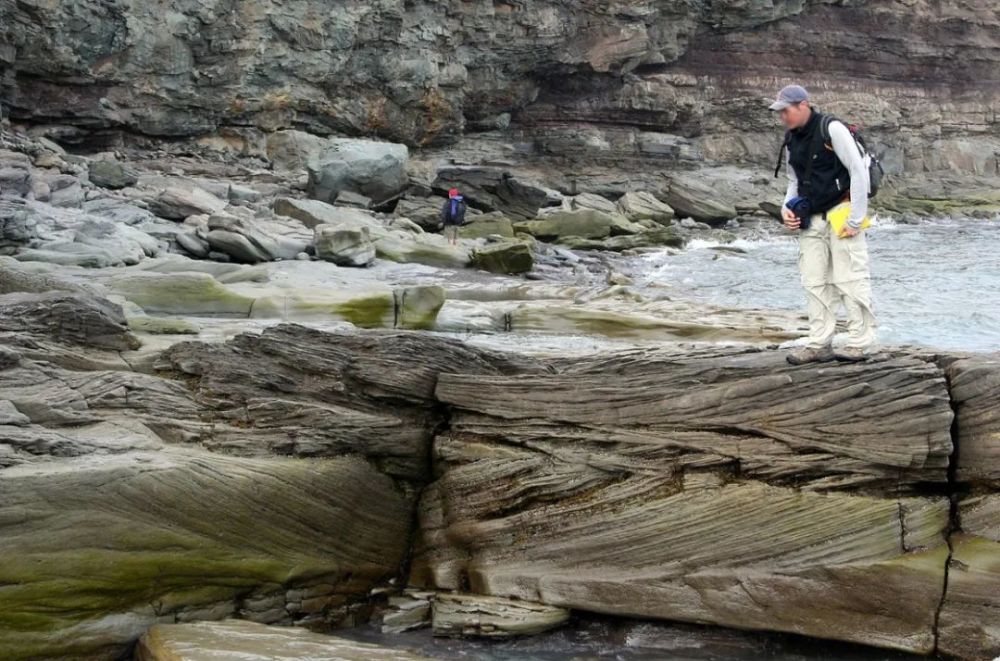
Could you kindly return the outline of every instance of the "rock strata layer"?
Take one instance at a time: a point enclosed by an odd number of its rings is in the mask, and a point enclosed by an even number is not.
[[[112,303],[80,330],[64,323],[3,329],[0,368],[0,549],[9,561],[0,566],[0,650],[5,658],[114,655],[154,623],[231,618],[281,624],[340,621],[342,611],[409,565],[411,584],[467,596],[437,595],[441,633],[514,633],[556,624],[568,609],[796,633],[924,653],[938,651],[973,659],[997,655],[998,485],[991,444],[997,432],[994,358],[890,353],[864,364],[790,367],[779,352],[744,349],[635,350],[573,358],[536,358],[494,352],[425,333],[332,333],[284,324],[222,343],[180,342],[133,372],[130,349],[115,344],[130,334]],[[50,314],[73,318],[76,308],[53,306]]]
[[[240,620],[228,620],[215,623],[168,624],[154,626],[141,638],[135,656],[136,661],[213,661],[221,659],[239,659],[243,661],[347,661],[428,661],[428,657],[403,651],[310,632],[303,629],[287,627],[270,627]]]

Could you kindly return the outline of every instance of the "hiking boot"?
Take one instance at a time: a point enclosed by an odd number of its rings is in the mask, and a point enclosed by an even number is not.
[[[829,362],[834,360],[834,354],[831,348],[828,346],[821,348],[806,347],[793,351],[788,354],[786,358],[789,363],[793,365],[801,365],[816,362]]]
[[[835,359],[841,362],[861,362],[869,360],[869,355],[862,349],[854,347],[845,347],[835,351]]]

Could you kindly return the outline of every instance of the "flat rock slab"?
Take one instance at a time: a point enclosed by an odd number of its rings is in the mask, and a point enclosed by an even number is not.
[[[180,624],[164,624],[153,626],[140,640],[135,657],[137,661],[218,661],[223,659],[245,661],[420,661],[430,658],[418,654],[344,639],[299,628],[267,626],[240,620],[228,620],[223,622]]]
[[[476,595],[440,593],[434,597],[432,611],[432,626],[435,635],[448,636],[469,636],[493,638],[503,638],[521,635],[533,635],[556,627],[568,621],[570,613],[565,609],[531,602]]]

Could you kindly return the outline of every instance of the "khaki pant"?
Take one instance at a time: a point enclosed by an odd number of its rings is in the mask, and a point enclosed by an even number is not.
[[[841,302],[846,310],[848,334],[847,347],[867,349],[875,342],[877,324],[873,313],[867,242],[864,232],[849,238],[840,238],[834,235],[828,222],[820,215],[814,215],[807,230],[801,232],[799,240],[799,265],[802,284],[806,292],[809,323],[809,346],[819,348],[830,346],[835,333],[837,313]]]

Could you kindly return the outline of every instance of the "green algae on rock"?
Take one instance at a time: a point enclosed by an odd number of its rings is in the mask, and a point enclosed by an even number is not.
[[[6,558],[0,569],[4,605],[0,612],[0,653],[6,658],[67,655],[101,651],[112,653],[152,623],[209,607],[236,615],[243,595],[253,590],[282,597],[291,588],[327,585],[320,609],[343,603],[346,598],[395,573],[405,553],[409,509],[387,478],[355,459],[303,460],[283,458],[241,458],[187,449],[127,450],[109,455],[88,454],[82,444],[79,456],[54,462],[30,463],[0,470],[0,552]],[[357,516],[356,502],[368,503],[364,517]]]
[[[534,260],[531,247],[522,241],[505,241],[503,242],[490,244],[474,250],[472,254],[472,266],[492,273],[505,274],[518,274],[530,271],[534,264]]]

